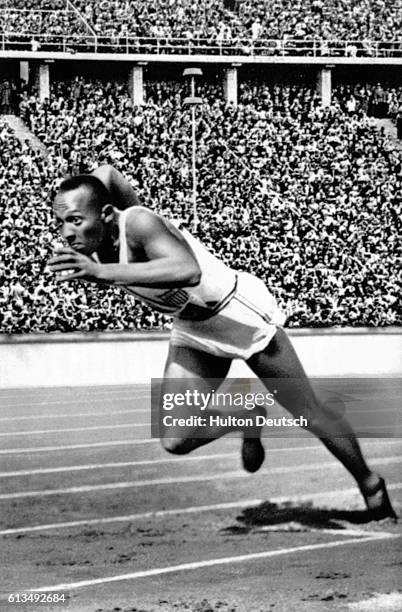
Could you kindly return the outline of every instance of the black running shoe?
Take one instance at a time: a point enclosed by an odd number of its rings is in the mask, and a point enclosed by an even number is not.
[[[370,519],[378,521],[387,518],[391,518],[398,521],[398,516],[393,508],[387,491],[384,479],[380,477],[377,485],[370,491],[361,491],[363,496],[369,513]]]
[[[248,438],[244,437],[243,441],[241,454],[243,466],[245,470],[251,473],[258,471],[265,459],[265,450],[261,442],[260,438]]]

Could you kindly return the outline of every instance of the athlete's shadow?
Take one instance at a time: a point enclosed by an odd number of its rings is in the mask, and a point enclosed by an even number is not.
[[[280,532],[280,526],[283,525],[283,531],[301,531],[304,529],[344,529],[348,527],[342,523],[364,524],[370,522],[370,514],[367,510],[344,511],[337,509],[318,508],[308,504],[299,505],[288,502],[279,504],[268,502],[264,502],[258,506],[244,509],[241,515],[236,517],[240,524],[234,525],[224,529],[225,533],[245,533],[257,528],[271,527]]]

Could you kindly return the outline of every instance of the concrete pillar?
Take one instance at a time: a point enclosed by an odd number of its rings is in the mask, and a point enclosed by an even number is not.
[[[27,61],[20,61],[20,79],[25,82],[28,83],[29,79],[29,62]]]
[[[317,88],[320,94],[323,107],[326,107],[330,106],[332,101],[332,66],[325,66],[319,70],[317,81]]]
[[[45,63],[40,63],[38,67],[38,82],[39,98],[42,103],[45,98],[50,98],[50,81],[49,68],[49,64]]]
[[[144,105],[145,99],[144,88],[143,69],[143,65],[133,65],[130,70],[129,75],[129,94],[134,106],[140,106]]]
[[[238,72],[237,67],[230,67],[225,70],[224,79],[224,92],[226,101],[233,104],[237,107],[238,99]]]

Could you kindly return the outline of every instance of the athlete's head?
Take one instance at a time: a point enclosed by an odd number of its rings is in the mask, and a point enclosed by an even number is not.
[[[113,208],[110,203],[109,192],[99,179],[90,175],[78,175],[62,181],[53,204],[53,209],[60,232],[69,245],[79,252],[90,255],[97,250],[108,235],[113,217]]]

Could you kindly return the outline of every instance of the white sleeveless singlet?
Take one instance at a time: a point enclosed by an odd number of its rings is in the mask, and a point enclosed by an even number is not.
[[[210,252],[184,228],[180,228],[180,222],[172,221],[170,223],[180,232],[196,259],[201,272],[200,282],[195,286],[165,289],[140,287],[133,285],[120,285],[121,288],[150,305],[155,310],[192,320],[205,320],[213,316],[224,307],[235,293],[237,281],[236,272],[227,266]],[[133,207],[119,212],[119,238],[120,242],[119,255],[119,264],[128,264],[128,253],[126,229],[127,217]]]

